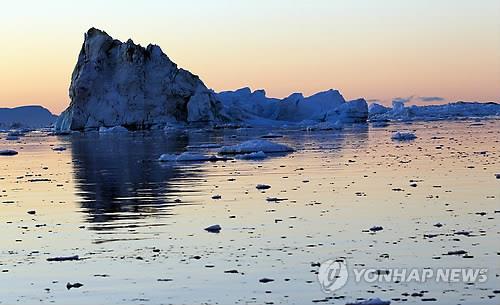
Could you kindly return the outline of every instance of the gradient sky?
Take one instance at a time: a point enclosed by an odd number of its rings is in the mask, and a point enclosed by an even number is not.
[[[143,45],[154,43],[160,45],[165,53],[180,66],[200,76],[207,86],[219,91],[248,86],[254,89],[265,88],[269,96],[283,97],[298,91],[309,94],[330,88],[338,88],[348,100],[359,97],[387,102],[396,97],[414,96],[413,101],[418,101],[418,96],[441,97],[446,101],[463,100],[500,101],[500,1],[496,0],[344,0],[308,0],[298,1],[290,0],[136,1],[113,0],[59,1],[20,0],[2,3],[0,14],[0,108],[29,104],[42,104],[57,114],[69,104],[68,91],[70,79],[83,39],[83,33],[92,26],[102,29],[115,38],[122,40],[130,38]],[[438,100],[428,99],[425,103],[434,103]]]

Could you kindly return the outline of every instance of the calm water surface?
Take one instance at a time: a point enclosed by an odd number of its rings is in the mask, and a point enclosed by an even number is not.
[[[421,304],[423,298],[436,298],[438,304],[499,304],[500,272],[500,181],[494,174],[500,172],[500,120],[477,123],[472,121],[395,124],[383,129],[357,125],[340,131],[315,132],[274,130],[284,137],[272,140],[296,147],[296,152],[259,161],[235,161],[162,164],[156,161],[160,154],[188,151],[211,152],[215,149],[192,148],[202,144],[232,144],[266,135],[269,130],[251,129],[205,131],[191,130],[167,134],[160,132],[101,135],[95,133],[67,136],[50,136],[42,132],[29,133],[19,141],[5,141],[5,134],[0,134],[0,149],[16,149],[20,154],[12,157],[0,157],[0,226],[2,235],[0,253],[0,304],[206,304],[307,304],[319,301],[330,304],[344,304],[357,298],[379,297],[393,300],[392,304]],[[318,262],[344,257],[349,267],[396,268],[480,267],[489,269],[486,283],[356,283],[350,280],[345,287],[333,294],[323,294],[317,281]],[[393,142],[390,137],[395,130],[413,130],[419,138],[410,142]],[[80,255],[79,261],[49,262],[48,257]],[[202,229],[213,224],[221,224],[221,234],[211,234]],[[455,250],[466,250],[471,257],[442,255]],[[365,232],[374,225],[383,226],[383,230],[373,234]],[[272,187],[262,192],[254,187],[261,182]],[[84,284],[81,288],[66,289],[67,282]],[[287,199],[276,203],[265,201],[269,196]],[[52,151],[57,146],[66,147],[65,152]],[[272,278],[274,282],[260,283],[261,278]],[[469,236],[454,234],[461,231],[471,232]],[[423,296],[409,296],[422,291]],[[436,233],[432,239],[423,236]]]

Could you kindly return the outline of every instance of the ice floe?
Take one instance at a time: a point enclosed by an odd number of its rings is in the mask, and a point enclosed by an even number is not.
[[[257,151],[259,152],[255,152],[243,154],[239,154],[235,155],[235,159],[248,160],[254,160],[263,159],[267,158],[267,155],[262,151]]]
[[[6,149],[8,150],[0,150],[0,156],[13,156],[18,154],[18,152],[14,150]]]
[[[286,145],[272,142],[265,140],[249,140],[242,143],[234,145],[221,147],[218,151],[221,154],[239,154],[260,153],[258,152],[267,153],[278,153],[293,152],[294,149]]]
[[[410,141],[416,139],[417,137],[414,133],[410,132],[395,132],[391,137],[392,140],[399,141]]]

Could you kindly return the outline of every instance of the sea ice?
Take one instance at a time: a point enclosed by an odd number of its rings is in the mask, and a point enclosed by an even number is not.
[[[215,161],[219,159],[217,156],[200,154],[189,152],[185,152],[179,155],[173,154],[163,154],[159,157],[158,161],[165,162],[185,162],[206,161]]]
[[[217,225],[212,225],[204,229],[207,231],[211,233],[219,233],[221,230],[222,229],[220,225],[216,224]]]
[[[382,300],[379,298],[370,298],[370,299],[362,301],[356,302],[352,302],[345,304],[348,305],[388,305],[392,302]]]
[[[221,154],[237,154],[260,153],[258,152],[267,153],[275,153],[292,152],[295,150],[288,146],[281,144],[275,143],[265,140],[250,140],[244,142],[240,144],[229,146],[224,146],[217,151]]]
[[[267,157],[267,155],[262,151],[258,151],[260,152],[254,152],[250,153],[242,154],[235,155],[235,159],[246,160],[250,160],[263,159]]]
[[[417,137],[414,133],[410,132],[396,132],[391,136],[392,140],[401,141],[408,141],[416,139]]]
[[[21,137],[17,136],[8,135],[5,139],[5,140],[12,141],[16,141],[20,139],[20,138]]]
[[[0,156],[10,156],[17,155],[18,153],[17,151],[13,150],[0,150]]]

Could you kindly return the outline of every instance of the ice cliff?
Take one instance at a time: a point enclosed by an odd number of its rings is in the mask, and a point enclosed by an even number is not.
[[[307,121],[324,122],[365,122],[368,115],[367,103],[362,99],[347,103],[338,91],[330,90],[305,97],[300,92],[283,99],[268,98],[263,90],[252,91],[248,88],[218,93],[207,88],[199,78],[188,71],[181,69],[164,54],[158,45],[148,45],[145,49],[131,40],[124,42],[114,39],[103,31],[92,28],[85,34],[84,42],[71,78],[71,84],[69,89],[70,105],[60,116],[56,124],[56,130],[62,131],[73,130],[87,130],[122,126],[130,130],[158,128],[171,124],[204,122],[205,126],[212,123],[235,123],[244,122],[250,125]]]

